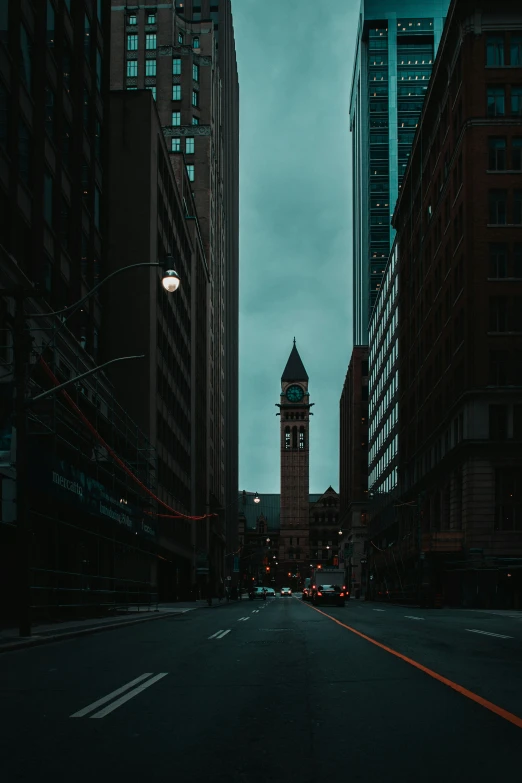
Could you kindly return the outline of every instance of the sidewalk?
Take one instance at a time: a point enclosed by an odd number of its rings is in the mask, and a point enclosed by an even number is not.
[[[137,606],[129,606],[127,610],[111,617],[96,618],[50,623],[34,623],[32,630],[32,636],[27,638],[19,637],[18,628],[9,628],[0,630],[0,653],[39,645],[128,626],[144,622],[178,616],[199,609],[216,609],[221,607],[238,603],[234,601],[227,602],[214,599],[210,608],[205,600],[200,600],[189,602],[163,603],[157,609]]]

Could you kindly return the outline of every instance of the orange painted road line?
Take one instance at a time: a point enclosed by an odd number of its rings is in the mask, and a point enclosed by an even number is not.
[[[385,645],[355,629],[347,625],[339,620],[312,606],[308,605],[308,607],[314,610],[346,629],[376,646],[391,654],[449,687],[455,691],[492,712],[498,716],[522,729],[522,718],[498,706],[484,698],[447,678],[428,668],[416,661]]]

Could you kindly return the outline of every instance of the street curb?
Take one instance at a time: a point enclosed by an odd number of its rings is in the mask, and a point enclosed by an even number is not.
[[[18,640],[10,644],[0,644],[0,653],[15,651],[21,649],[43,645],[49,643],[62,641],[90,634],[99,633],[153,620],[166,619],[183,614],[185,612],[174,612],[170,614],[159,614],[155,616],[135,619],[109,625],[95,626],[65,633],[39,637],[33,637],[23,641]]]

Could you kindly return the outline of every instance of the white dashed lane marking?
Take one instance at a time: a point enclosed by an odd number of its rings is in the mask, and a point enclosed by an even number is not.
[[[226,630],[221,629],[209,637],[208,638],[209,640],[214,639],[220,639],[227,635],[230,631],[230,629]]]
[[[425,618],[420,617],[416,616],[403,616],[408,619],[420,620],[424,620]]]
[[[498,638],[508,639],[512,639],[513,637],[506,635],[489,632],[475,629],[465,629],[466,631],[480,634]]]

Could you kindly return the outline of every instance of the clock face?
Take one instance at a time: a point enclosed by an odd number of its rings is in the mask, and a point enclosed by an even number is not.
[[[299,402],[303,399],[304,395],[303,389],[299,386],[295,385],[291,385],[286,391],[286,395],[287,399],[291,402]]]

